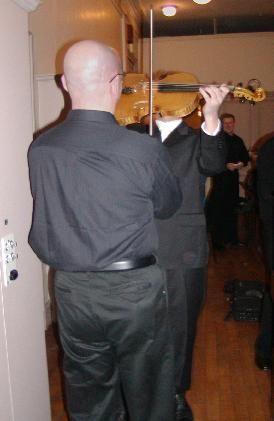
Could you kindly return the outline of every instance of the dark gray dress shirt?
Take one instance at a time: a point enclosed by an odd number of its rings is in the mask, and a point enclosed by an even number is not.
[[[33,142],[29,151],[30,182],[34,203],[32,226],[29,237],[29,242],[34,251],[41,260],[56,269],[68,271],[89,271],[102,268],[113,262],[128,258],[134,258],[157,253],[158,238],[153,217],[163,219],[171,217],[181,204],[181,191],[171,169],[170,159],[166,150],[158,141],[144,134],[132,132],[118,125],[112,114],[100,111],[73,110],[62,124],[46,132]]]

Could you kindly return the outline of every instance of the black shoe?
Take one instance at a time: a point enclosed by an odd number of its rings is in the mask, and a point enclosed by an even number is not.
[[[175,421],[192,421],[194,420],[193,415],[191,408],[183,395],[179,394],[176,394],[175,398],[176,402],[176,408],[175,417]]]

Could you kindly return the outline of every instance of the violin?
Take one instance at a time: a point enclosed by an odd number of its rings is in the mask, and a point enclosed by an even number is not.
[[[197,78],[193,74],[184,72],[168,74],[156,81],[152,81],[152,87],[146,75],[138,73],[127,73],[124,78],[122,94],[117,104],[116,109],[115,116],[120,125],[125,125],[140,122],[142,118],[151,112],[159,114],[162,116],[174,116],[183,117],[192,113],[198,107],[201,97],[199,92],[199,88],[205,86],[219,86],[221,85],[204,84],[200,84]],[[254,104],[265,99],[266,95],[264,90],[260,86],[244,88],[241,86],[227,85],[232,95],[242,101],[248,101]],[[153,102],[152,111],[150,107],[149,93],[152,88]]]

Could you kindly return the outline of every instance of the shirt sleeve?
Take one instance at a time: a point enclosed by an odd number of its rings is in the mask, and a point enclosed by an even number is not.
[[[215,136],[220,132],[221,128],[221,123],[219,119],[218,118],[218,123],[217,127],[214,132],[214,133],[210,135],[212,136]],[[210,133],[207,133],[209,132],[205,130],[205,122],[203,122],[201,126],[202,131],[206,134],[209,135],[211,134]]]
[[[247,165],[250,159],[249,156],[248,152],[243,140],[241,139],[239,150],[239,161],[243,162],[245,167]]]
[[[201,173],[207,176],[212,176],[221,172],[227,168],[225,167],[226,159],[227,149],[224,136],[223,131],[219,131],[216,135],[208,135],[205,131],[201,130],[200,135],[200,144],[198,161],[200,170]]]
[[[161,155],[157,161],[155,168],[155,177],[153,187],[152,196],[152,200],[154,207],[154,214],[156,218],[162,219],[166,219],[172,216],[177,210],[180,206],[182,201],[182,195],[177,177],[173,173],[170,159],[167,151],[163,149]]]

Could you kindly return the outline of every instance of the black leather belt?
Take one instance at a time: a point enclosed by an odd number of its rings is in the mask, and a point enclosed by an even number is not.
[[[156,259],[155,256],[151,255],[150,256],[140,257],[142,258],[129,259],[125,259],[120,261],[114,262],[107,266],[98,270],[99,271],[118,271],[129,270],[146,267],[152,265],[156,263]]]

